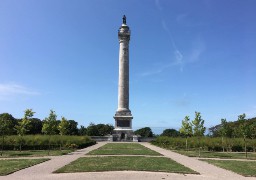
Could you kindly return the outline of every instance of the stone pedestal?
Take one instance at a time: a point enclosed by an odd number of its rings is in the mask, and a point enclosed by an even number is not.
[[[108,140],[108,141],[113,142],[113,135],[109,135]]]
[[[132,125],[132,118],[133,118],[130,114],[128,115],[121,115],[117,113],[114,117],[115,121],[115,128],[113,133],[115,134],[117,142],[118,141],[132,141],[133,134]]]
[[[139,137],[137,135],[133,135],[133,142],[139,142]]]

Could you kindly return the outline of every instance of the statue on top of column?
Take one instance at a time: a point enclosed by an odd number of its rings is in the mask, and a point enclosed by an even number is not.
[[[126,24],[126,16],[124,14],[123,19],[123,24]]]

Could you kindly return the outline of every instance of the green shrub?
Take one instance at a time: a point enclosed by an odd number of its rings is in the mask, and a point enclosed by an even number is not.
[[[225,138],[223,143],[222,144],[222,139],[218,137],[217,138],[207,137],[202,137],[201,139],[200,146],[203,150],[212,151],[223,151],[223,145],[225,151],[243,152],[244,150],[244,142],[242,138]],[[157,146],[162,147],[168,149],[174,149],[172,150],[178,149],[185,150],[186,148],[185,142],[185,138],[179,137],[172,137],[160,136],[151,142],[151,143]],[[189,138],[188,139],[188,149],[191,150],[198,148],[198,141],[196,137],[191,137]],[[247,151],[254,151],[255,149],[255,144],[254,140],[250,139],[247,139]]]
[[[92,140],[90,137],[86,136],[68,136],[52,135],[50,139],[50,143],[51,149],[58,149],[63,146],[65,149],[83,148],[96,144],[96,141]],[[48,135],[26,135],[23,137],[22,148],[24,150],[44,150],[48,149],[48,143],[49,139]],[[4,149],[7,150],[15,150],[19,149],[19,145],[20,137],[16,135],[12,135],[14,136],[10,136],[6,137]]]

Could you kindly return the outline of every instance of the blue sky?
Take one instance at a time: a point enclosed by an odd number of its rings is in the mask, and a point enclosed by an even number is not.
[[[18,118],[22,118],[24,109],[31,108],[36,112],[35,117],[42,119],[48,116],[50,108],[55,110],[59,118],[63,117],[76,120],[81,125],[87,126],[90,122],[114,124],[113,116],[117,108],[118,60],[119,45],[117,35],[117,31],[121,24],[123,15],[127,15],[127,23],[132,30],[130,45],[130,108],[134,117],[133,123],[134,129],[149,126],[157,133],[166,128],[179,128],[184,117],[188,114],[193,120],[195,111],[201,112],[206,126],[210,127],[219,123],[221,118],[225,118],[229,121],[236,120],[238,115],[244,113],[249,117],[256,117],[256,10],[256,0],[193,0],[132,0],[128,1],[112,0],[76,0],[72,1],[62,0],[0,0],[0,113],[7,112]]]

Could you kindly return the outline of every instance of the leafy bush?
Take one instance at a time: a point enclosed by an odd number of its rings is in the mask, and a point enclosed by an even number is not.
[[[61,145],[63,148],[70,149],[79,148],[83,148],[96,144],[96,141],[92,140],[90,137],[86,136],[68,136],[52,135],[50,139],[50,145],[51,149],[59,149]],[[49,138],[48,135],[27,135],[23,137],[22,144],[22,149],[25,150],[44,150],[48,149]],[[6,137],[4,149],[7,150],[15,150],[19,149],[19,146],[20,140],[19,136],[13,135],[14,136],[10,136]]]
[[[241,138],[228,138],[224,139],[224,143],[222,145],[222,141],[221,138],[202,137],[201,139],[200,146],[203,150],[214,151],[223,151],[222,147],[224,146],[225,151],[229,151],[240,152],[244,151],[244,140]],[[180,149],[185,150],[186,148],[185,138],[179,137],[176,138],[164,136],[160,136],[151,142],[151,143],[157,146],[162,147],[168,149]],[[192,150],[199,147],[198,141],[196,137],[190,137],[188,140],[188,149]],[[254,151],[255,149],[255,142],[251,139],[247,139],[247,151]]]

